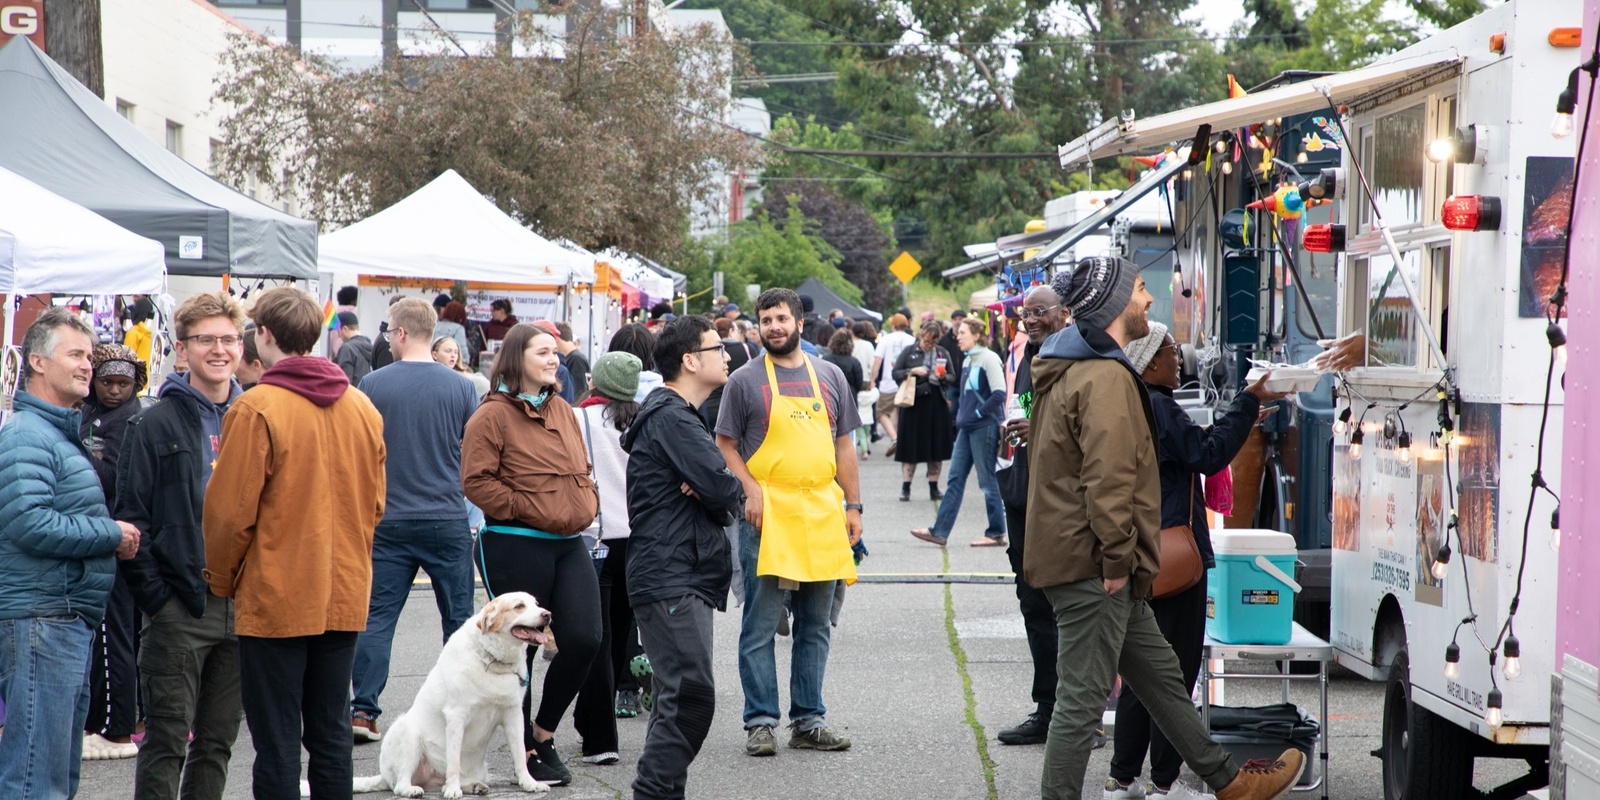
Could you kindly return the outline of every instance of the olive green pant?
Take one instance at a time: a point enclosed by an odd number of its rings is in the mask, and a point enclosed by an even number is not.
[[[1177,658],[1159,628],[1146,601],[1132,599],[1127,585],[1108,596],[1100,578],[1043,588],[1054,609],[1059,636],[1056,702],[1045,749],[1041,793],[1043,800],[1080,800],[1094,733],[1118,673],[1132,687],[1152,719],[1190,768],[1215,790],[1230,784],[1239,770],[1227,753],[1210,738],[1185,687]]]

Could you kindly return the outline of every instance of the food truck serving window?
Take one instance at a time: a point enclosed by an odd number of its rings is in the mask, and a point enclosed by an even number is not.
[[[1417,367],[1428,361],[1426,341],[1398,271],[1402,268],[1418,290],[1430,317],[1429,322],[1441,337],[1441,343],[1448,351],[1449,344],[1442,326],[1447,319],[1446,304],[1450,255],[1449,242],[1439,242],[1403,251],[1399,269],[1387,252],[1377,253],[1365,258],[1352,258],[1350,279],[1354,287],[1366,287],[1363,317],[1349,321],[1349,328],[1361,328],[1366,332],[1369,344],[1366,364],[1371,367]],[[1423,263],[1431,266],[1424,274]]]
[[[1360,129],[1360,156],[1363,169],[1370,177],[1377,207],[1391,228],[1399,228],[1423,222],[1425,217],[1424,189],[1426,161],[1422,156],[1424,150],[1427,118],[1425,104],[1417,104],[1382,116]],[[1364,227],[1372,223],[1371,202],[1364,198],[1361,203],[1360,220]]]

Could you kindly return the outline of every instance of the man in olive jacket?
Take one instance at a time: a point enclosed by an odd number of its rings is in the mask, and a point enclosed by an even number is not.
[[[1189,767],[1217,792],[1218,800],[1276,800],[1294,784],[1304,767],[1303,755],[1291,748],[1274,762],[1251,762],[1241,770],[1206,732],[1182,682],[1179,664],[1146,603],[1159,567],[1160,487],[1154,418],[1146,391],[1121,348],[1148,333],[1147,312],[1153,300],[1132,262],[1110,257],[1085,259],[1053,285],[1076,323],[1047,339],[1031,367],[1034,386],[1024,579],[1044,591],[1054,610],[1059,634],[1057,695],[1045,750],[1041,796],[1044,800],[1079,799],[1094,732],[1116,675],[1121,673]]]

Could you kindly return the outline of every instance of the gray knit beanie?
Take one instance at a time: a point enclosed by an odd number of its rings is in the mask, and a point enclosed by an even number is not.
[[[1091,257],[1080,260],[1070,272],[1058,272],[1051,286],[1070,310],[1074,321],[1096,329],[1105,330],[1122,314],[1131,300],[1138,271],[1137,266],[1121,257]]]
[[[1129,343],[1124,352],[1135,372],[1142,374],[1149,365],[1155,355],[1165,343],[1169,330],[1167,326],[1160,322],[1150,322],[1149,327],[1151,332],[1146,336]]]

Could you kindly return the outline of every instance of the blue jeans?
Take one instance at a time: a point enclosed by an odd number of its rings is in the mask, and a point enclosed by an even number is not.
[[[739,673],[745,700],[743,716],[745,729],[777,725],[780,718],[775,643],[777,629],[788,593],[788,605],[793,614],[791,633],[793,639],[790,684],[790,721],[798,730],[807,731],[826,726],[822,687],[831,639],[830,615],[837,581],[799,583],[799,589],[789,593],[779,589],[777,577],[756,575],[761,533],[741,520],[740,558],[745,590],[739,646]]]
[[[88,676],[93,630],[81,617],[26,617],[0,621],[0,695],[4,696],[8,713],[4,736],[0,736],[0,796],[10,800],[61,800],[75,795],[79,782],[84,724],[88,713],[89,693]]]
[[[945,490],[931,534],[941,539],[949,538],[962,504],[969,469],[976,467],[978,483],[984,497],[987,516],[987,528],[984,535],[994,539],[1004,538],[1006,532],[1004,507],[995,476],[999,427],[991,425],[985,425],[973,430],[960,429],[957,433]]]
[[[372,585],[367,628],[357,639],[353,675],[353,710],[377,716],[382,712],[377,702],[387,682],[395,626],[407,601],[419,568],[429,576],[442,623],[444,641],[473,615],[473,541],[466,519],[444,520],[386,520],[379,523],[374,534]]]

